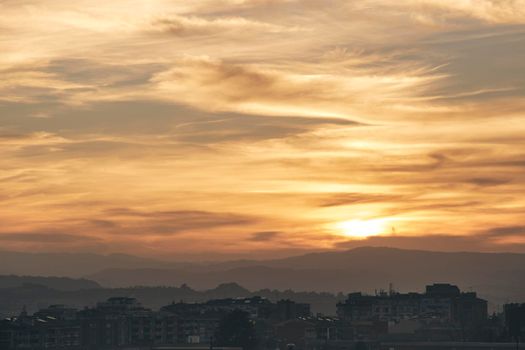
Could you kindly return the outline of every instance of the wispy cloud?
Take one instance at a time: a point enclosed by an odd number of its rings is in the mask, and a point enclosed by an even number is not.
[[[440,1],[436,0],[380,1],[311,0],[95,1],[6,0],[0,2],[0,185],[0,219],[6,229],[0,238],[7,249],[64,250],[117,250],[166,254],[183,246],[189,255],[217,249],[221,255],[255,249],[269,256],[273,252],[308,251],[366,244],[443,249],[523,250],[521,225],[524,209],[525,125],[524,121],[525,3],[521,0]],[[382,235],[357,242],[337,228],[340,222],[376,220],[386,223]]]
[[[275,231],[262,231],[260,232],[256,232],[252,234],[251,235],[248,240],[250,241],[257,242],[264,242],[271,241],[282,233]]]

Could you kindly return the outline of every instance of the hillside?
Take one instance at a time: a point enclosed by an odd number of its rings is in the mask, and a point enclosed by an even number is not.
[[[174,302],[203,302],[210,299],[236,297],[262,296],[274,301],[282,299],[288,299],[311,304],[313,311],[331,314],[335,313],[335,304],[345,296],[340,295],[334,295],[326,293],[282,291],[268,289],[253,291],[248,290],[235,283],[226,283],[207,290],[195,290],[186,285],[178,287],[146,287],[124,288],[102,288],[71,291],[58,290],[37,285],[27,285],[10,288],[0,288],[0,317],[17,315],[25,307],[30,313],[53,304],[61,304],[80,309],[86,306],[93,306],[98,302],[103,301],[110,297],[119,296],[135,297],[146,307],[156,309]]]
[[[103,285],[118,287],[134,285],[177,285],[187,283],[197,288],[204,289],[223,282],[234,281],[252,290],[267,288],[339,292],[360,291],[372,292],[377,289],[387,288],[390,282],[400,291],[421,291],[425,285],[437,282],[447,282],[457,284],[464,290],[476,290],[483,296],[497,304],[503,303],[509,300],[525,300],[525,292],[522,288],[525,284],[525,254],[497,253],[478,253],[460,252],[454,253],[419,251],[384,248],[358,248],[349,251],[318,253],[276,260],[260,261],[245,261],[229,262],[198,269],[118,269],[106,270],[87,276]]]
[[[179,286],[186,283],[199,290],[207,290],[219,284],[233,281],[250,290],[271,289],[302,291],[326,291],[331,293],[361,291],[373,293],[377,289],[386,289],[391,282],[398,291],[422,291],[427,283],[445,282],[457,284],[464,290],[474,290],[495,305],[511,301],[525,301],[525,254],[504,253],[440,252],[364,247],[346,251],[324,252],[273,260],[259,261],[242,260],[211,264],[173,263],[124,255],[52,254],[0,253],[0,272],[37,275],[81,276],[97,282],[104,287],[119,288],[134,286]],[[2,263],[6,261],[6,255],[10,259],[8,264]]]
[[[162,268],[175,265],[165,262],[123,254],[114,254],[106,255],[83,253],[32,253],[18,252],[0,251],[0,274],[55,276],[80,277],[105,269],[112,268],[138,268],[151,267]]]
[[[0,275],[0,288],[13,288],[31,285],[36,285],[58,290],[61,291],[70,291],[88,289],[94,289],[101,288],[99,284],[93,281],[85,279],[75,279],[63,277],[52,277],[30,276]]]

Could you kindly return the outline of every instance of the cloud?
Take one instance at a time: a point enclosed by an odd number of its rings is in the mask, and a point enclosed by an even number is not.
[[[44,243],[49,244],[64,243],[95,242],[99,240],[95,237],[80,235],[63,233],[39,232],[20,232],[12,233],[0,232],[0,241],[18,242],[35,243]]]
[[[252,217],[230,213],[224,213],[201,211],[180,210],[176,211],[140,211],[127,208],[113,208],[105,211],[106,219],[91,221],[88,222],[101,229],[105,228],[107,233],[118,234],[130,234],[169,235],[191,231],[198,231],[222,227],[235,226],[243,226],[255,223],[256,219]]]
[[[433,34],[420,42],[419,50],[428,50],[436,54],[431,60],[443,60],[445,55],[446,64],[437,70],[448,77],[438,82],[425,91],[425,95],[432,100],[434,105],[449,105],[462,106],[457,110],[462,116],[467,111],[472,109],[484,115],[491,115],[492,110],[499,114],[512,112],[514,102],[509,102],[525,93],[523,86],[523,77],[514,74],[515,70],[523,69],[523,59],[525,55],[525,49],[516,46],[516,42],[522,41],[525,37],[525,32],[521,26],[507,26],[495,27],[471,28],[449,32]],[[493,71],[502,66],[506,66],[504,70]],[[494,51],[499,53],[497,57],[493,57]]]
[[[166,65],[159,63],[141,63],[121,65],[116,62],[109,62],[93,57],[89,59],[85,58],[60,58],[51,60],[39,69],[46,73],[51,74],[63,81],[70,82],[83,82],[93,89],[112,88],[119,87],[123,88],[130,87],[135,87],[146,84],[154,74],[165,69]]]
[[[481,186],[496,186],[508,183],[511,180],[499,178],[471,178],[466,180],[467,183],[476,184],[474,185]]]
[[[256,242],[263,242],[272,241],[280,235],[281,235],[281,232],[275,231],[262,231],[260,232],[256,232],[252,234],[251,235],[248,239],[249,241]]]
[[[0,134],[0,144],[6,147],[12,147],[17,148],[38,145],[54,145],[66,143],[70,142],[70,141],[58,135],[43,131],[26,134]]]
[[[380,100],[396,98],[402,100],[409,97],[418,86],[422,87],[430,81],[439,78],[422,72],[404,72],[403,76],[392,75],[380,76],[373,76],[357,70],[352,74],[342,75],[323,72],[315,73],[305,73],[289,71],[284,72],[278,70],[250,65],[235,64],[209,58],[188,57],[179,62],[176,67],[156,75],[152,80],[156,87],[158,95],[199,108],[214,111],[231,111],[254,114],[280,116],[292,115],[305,116],[351,118],[352,113],[358,114],[359,108],[367,108],[376,104],[381,104]],[[320,70],[320,65],[312,65],[311,69]],[[368,91],[374,91],[373,96]]]
[[[328,207],[348,205],[367,203],[378,203],[391,202],[403,199],[403,196],[387,194],[351,193],[341,193],[328,196],[318,201],[319,205],[322,207]]]
[[[496,226],[477,231],[473,231],[463,234],[452,234],[448,233],[436,234],[431,233],[408,235],[399,234],[372,236],[361,240],[348,240],[335,243],[335,247],[349,249],[361,246],[382,246],[398,248],[440,251],[475,251],[498,252],[506,251],[511,252],[522,252],[525,245],[525,241],[523,238],[525,234],[525,226],[515,225],[511,226]]]
[[[482,232],[481,234],[490,237],[497,237],[518,236],[525,235],[525,226],[502,226],[500,227],[494,227]]]
[[[417,236],[380,236],[370,237],[363,240],[350,240],[337,243],[336,247],[342,249],[350,249],[363,246],[388,247],[405,249],[424,250],[457,252],[458,251],[465,251],[472,252],[476,251],[493,252],[523,252],[524,245],[511,242],[495,244],[495,242],[486,238],[474,235],[459,235],[437,234],[428,234]]]
[[[258,21],[250,20],[240,17],[222,17],[209,19],[201,17],[169,16],[171,17],[161,17],[154,20],[151,24],[151,31],[164,33],[175,36],[204,36],[208,35],[215,36],[219,34],[227,34],[235,36],[244,36],[254,34],[254,32],[259,34],[266,33],[278,34],[279,33],[292,31],[298,29]]]
[[[524,203],[525,129],[524,114],[524,57],[523,0],[495,1],[409,0],[400,2],[368,0],[360,1],[286,0],[123,1],[1,1],[0,31],[4,34],[0,42],[0,179],[1,221],[10,232],[92,236],[103,241],[55,244],[61,248],[162,252],[168,254],[182,247],[190,254],[217,249],[219,254],[237,253],[255,246],[267,255],[277,251],[329,249],[342,238],[335,224],[350,220],[384,219],[406,238],[374,238],[361,243],[488,250],[507,249],[509,242],[519,243]],[[51,249],[52,243],[31,244],[29,235],[26,242],[2,241],[10,249]],[[429,239],[410,237],[430,233]]]
[[[457,17],[466,16],[493,23],[525,23],[525,2],[522,0],[481,0],[477,1],[431,0],[416,0],[410,2],[415,5],[431,6],[431,9],[425,8],[421,8],[420,16],[430,12],[430,16],[434,15],[436,17],[445,15],[449,17]]]

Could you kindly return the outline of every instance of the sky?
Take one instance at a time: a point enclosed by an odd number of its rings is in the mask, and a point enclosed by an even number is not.
[[[445,251],[525,251],[525,0],[142,0],[0,0],[0,242],[2,249],[14,251],[124,253],[171,259],[273,258],[315,251],[340,250],[365,245]]]

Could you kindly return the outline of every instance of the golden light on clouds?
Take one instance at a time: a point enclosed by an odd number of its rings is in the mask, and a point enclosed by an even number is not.
[[[360,244],[443,250],[524,251],[525,177],[525,1],[519,0],[440,1],[436,0],[378,1],[315,0],[87,1],[4,0],[0,6],[0,243],[9,250],[122,252],[171,258],[215,258],[280,256],[324,249],[346,249]]]

